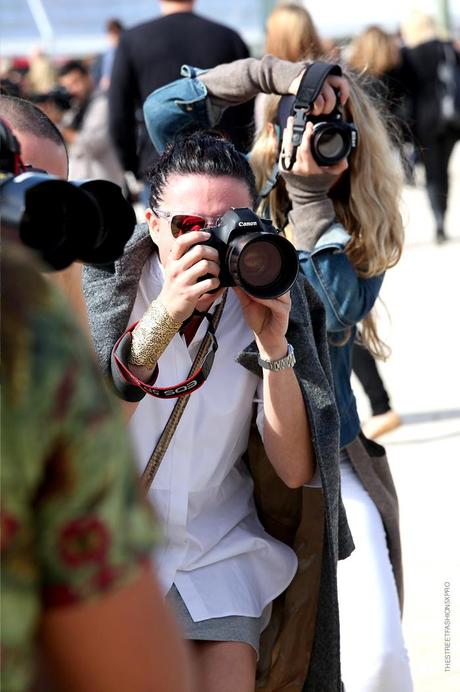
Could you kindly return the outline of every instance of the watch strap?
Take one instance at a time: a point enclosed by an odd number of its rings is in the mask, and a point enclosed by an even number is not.
[[[258,354],[258,363],[260,367],[273,371],[280,371],[294,367],[296,360],[293,348],[291,344],[288,344],[288,350],[286,356],[283,357],[276,360],[268,360],[262,359]]]

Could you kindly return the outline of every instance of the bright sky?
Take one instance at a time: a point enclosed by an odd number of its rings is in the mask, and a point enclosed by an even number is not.
[[[358,27],[362,27],[372,23],[379,24],[390,30],[396,31],[401,21],[405,19],[411,10],[415,8],[436,17],[439,4],[438,0],[376,0],[372,1],[360,0],[304,0],[304,4],[311,14],[321,33],[327,36],[338,35],[349,32],[355,32]],[[458,29],[460,21],[460,0],[449,0],[451,19],[456,19],[455,23]]]

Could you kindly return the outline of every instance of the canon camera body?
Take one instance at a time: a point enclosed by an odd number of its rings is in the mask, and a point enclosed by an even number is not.
[[[239,286],[252,296],[264,299],[276,298],[288,291],[297,277],[299,266],[297,254],[294,247],[272,224],[270,220],[260,219],[250,208],[232,208],[222,218],[220,225],[207,229],[212,236],[202,244],[216,248],[219,254],[220,268],[219,280],[222,287]]]

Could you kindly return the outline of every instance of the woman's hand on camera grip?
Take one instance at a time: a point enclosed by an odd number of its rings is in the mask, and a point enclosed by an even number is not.
[[[340,94],[340,102],[342,106],[347,102],[350,92],[350,88],[348,80],[344,77],[340,77],[335,75],[329,75],[324,84],[319,95],[313,105],[312,114],[316,116],[329,113],[333,111],[336,105],[336,91],[338,90]],[[292,81],[289,87],[289,94],[296,95],[305,71],[304,71]]]
[[[311,141],[314,127],[312,122],[307,122],[305,130],[303,134],[301,143],[296,152],[296,159],[290,173],[299,176],[315,176],[318,183],[321,178],[324,182],[324,190],[329,190],[338,179],[348,168],[348,162],[345,158],[340,160],[337,164],[330,166],[319,166],[313,157],[311,149]],[[283,176],[288,175],[283,166],[283,160],[289,161],[292,154],[292,136],[294,119],[291,115],[287,121],[287,125],[283,132],[282,149],[279,165]]]
[[[192,315],[195,308],[201,311],[206,311],[214,301],[219,294],[214,293],[209,296],[209,292],[219,288],[219,274],[220,270],[217,249],[201,244],[211,236],[207,231],[192,231],[175,239],[167,259],[163,264],[165,277],[164,284],[159,298],[173,319],[182,322]]]

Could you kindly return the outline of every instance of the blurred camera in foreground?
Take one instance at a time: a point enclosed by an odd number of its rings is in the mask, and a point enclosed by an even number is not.
[[[63,270],[75,261],[79,261],[91,264],[111,264],[123,254],[123,249],[133,232],[136,221],[134,210],[125,199],[119,186],[106,180],[94,180],[67,182],[41,171],[36,171],[22,164],[18,142],[5,123],[0,120],[0,218],[3,237],[21,242],[36,251],[44,263],[54,270]]]

